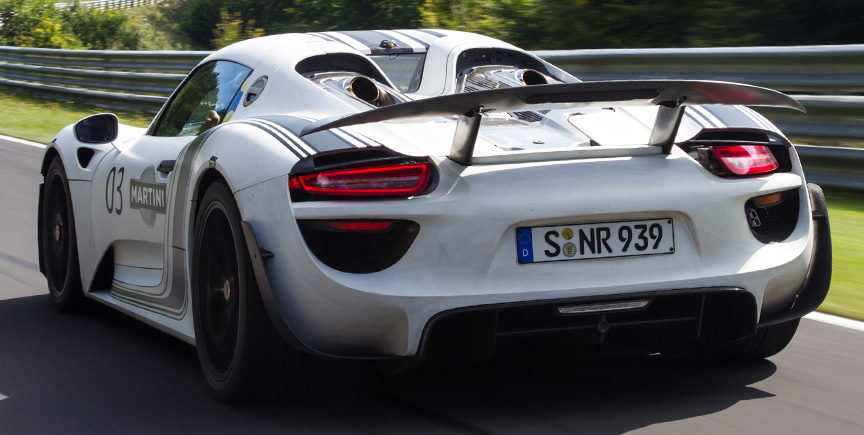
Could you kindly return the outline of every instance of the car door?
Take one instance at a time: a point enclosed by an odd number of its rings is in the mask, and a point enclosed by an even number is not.
[[[92,186],[92,211],[102,215],[102,219],[94,217],[94,240],[99,251],[113,253],[113,280],[110,291],[112,296],[133,304],[178,317],[185,306],[183,286],[171,285],[173,251],[167,236],[167,223],[173,210],[169,207],[172,193],[174,165],[183,148],[198,135],[229,118],[239,103],[244,83],[252,70],[242,65],[226,61],[214,61],[200,66],[187,78],[157,118],[146,135],[115,143],[115,149],[98,164]]]

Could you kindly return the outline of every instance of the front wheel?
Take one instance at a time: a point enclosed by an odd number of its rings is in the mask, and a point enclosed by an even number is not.
[[[79,266],[76,234],[68,181],[61,158],[57,155],[51,162],[45,175],[44,184],[44,192],[40,222],[42,238],[41,252],[51,299],[57,309],[66,313],[73,309],[83,297]]]
[[[195,226],[193,274],[193,311],[197,350],[202,370],[211,389],[217,398],[226,401],[248,400],[265,392],[279,380],[286,345],[270,322],[254,278],[241,225],[240,215],[231,193],[225,184],[218,182],[209,187],[202,198]]]

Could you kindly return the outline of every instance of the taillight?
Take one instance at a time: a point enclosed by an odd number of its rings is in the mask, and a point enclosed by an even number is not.
[[[757,145],[737,145],[733,146],[716,146],[711,148],[712,153],[718,162],[727,170],[736,175],[752,175],[770,172],[778,168],[779,164],[773,154],[767,146]]]
[[[289,187],[295,191],[313,195],[348,196],[372,196],[381,197],[410,196],[419,194],[425,191],[429,184],[431,172],[431,163],[423,162],[370,167],[328,170],[293,176],[289,182]]]
[[[393,225],[393,221],[327,221],[327,226],[336,230],[351,231],[381,231],[386,230]]]

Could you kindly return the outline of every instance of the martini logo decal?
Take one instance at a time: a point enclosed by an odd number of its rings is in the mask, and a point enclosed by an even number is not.
[[[140,179],[130,179],[129,186],[130,208],[139,210],[143,220],[147,226],[152,228],[155,222],[156,214],[165,214],[167,201],[166,188],[165,184],[155,183],[155,169],[151,166],[144,170]]]
[[[165,185],[144,182],[134,179],[130,181],[130,207],[133,209],[144,209],[151,210],[165,214],[165,198],[166,192]]]

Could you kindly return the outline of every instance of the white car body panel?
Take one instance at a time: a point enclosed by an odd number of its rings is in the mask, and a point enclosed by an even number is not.
[[[550,301],[686,289],[737,288],[754,295],[756,313],[775,313],[794,300],[806,278],[813,257],[814,235],[807,185],[797,155],[790,149],[790,171],[746,178],[719,178],[677,146],[667,155],[647,144],[658,108],[652,107],[554,109],[535,125],[481,127],[472,165],[463,167],[448,158],[457,124],[447,117],[396,120],[338,128],[301,137],[299,131],[308,122],[368,110],[366,103],[338,98],[333,91],[296,72],[297,65],[312,56],[370,54],[370,49],[343,32],[267,36],[235,44],[208,56],[200,65],[221,60],[235,62],[252,69],[243,89],[264,76],[269,83],[253,104],[239,104],[228,121],[197,136],[157,137],[149,130],[121,126],[120,137],[111,144],[81,144],[69,127],[60,132],[45,154],[63,158],[73,198],[82,284],[89,296],[194,344],[190,271],[194,261],[194,222],[201,181],[217,172],[234,194],[243,220],[252,225],[260,247],[276,255],[264,264],[281,320],[304,346],[321,353],[343,356],[412,356],[421,351],[423,336],[433,318],[451,310],[535,301]],[[437,186],[427,194],[391,201],[293,201],[287,184],[297,162],[322,151],[381,146],[405,156],[429,157],[437,171]],[[524,264],[516,263],[516,228],[639,220],[671,218],[674,225],[675,254]],[[348,273],[325,265],[307,245],[296,220],[389,219],[414,221],[422,230],[397,263],[375,273]],[[456,59],[464,50],[476,48],[522,50],[500,41],[462,32],[405,30],[381,32],[427,56],[419,88],[405,97],[418,100],[457,93]],[[746,202],[756,196],[795,190],[801,199],[796,226],[782,242],[763,243],[753,237],[743,210]],[[743,127],[782,134],[769,121],[743,106],[688,106],[675,140],[684,142],[707,129]],[[128,200],[130,179],[161,186],[165,200],[141,199],[136,210]],[[94,288],[98,268],[110,251],[114,265],[111,288]],[[562,82],[575,83],[579,80],[527,53]],[[83,146],[96,151],[86,169],[76,163],[76,150]],[[162,161],[177,160],[168,174],[155,170]],[[382,68],[370,61],[369,66],[386,78]],[[117,191],[120,167],[124,178]],[[588,137],[604,145],[593,147]]]

